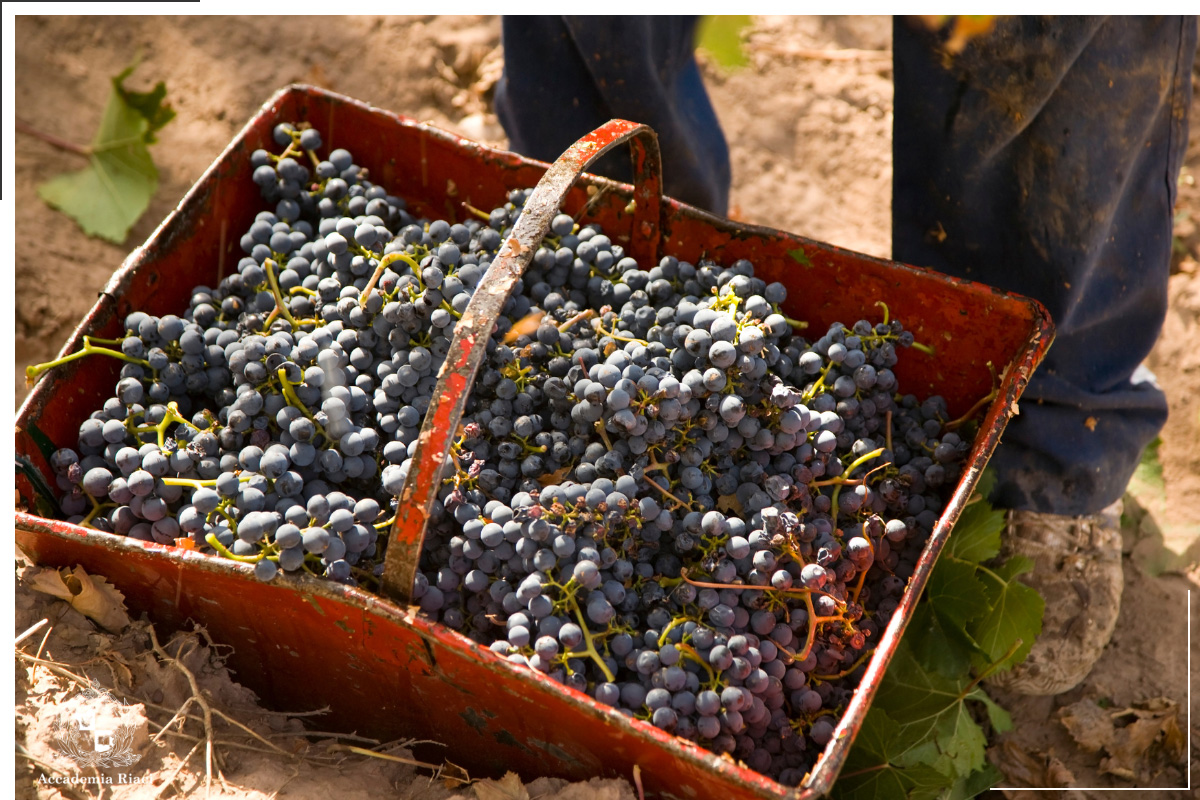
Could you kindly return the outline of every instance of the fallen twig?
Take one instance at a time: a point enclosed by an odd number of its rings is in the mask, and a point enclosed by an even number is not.
[[[182,662],[183,650],[181,645],[179,657],[172,657],[163,648],[159,642],[152,626],[147,626],[153,649],[160,659],[173,665],[182,672],[190,686],[194,699],[200,706],[204,716],[204,726],[206,742],[205,753],[205,782],[206,796],[211,795],[212,779],[212,770],[216,756],[215,750],[215,735],[212,722],[213,711],[205,699],[194,675]],[[226,780],[217,765],[217,777],[224,786]]]
[[[36,623],[18,636],[15,641],[15,645],[19,645],[23,641],[35,632],[48,623],[48,619],[44,618]]]

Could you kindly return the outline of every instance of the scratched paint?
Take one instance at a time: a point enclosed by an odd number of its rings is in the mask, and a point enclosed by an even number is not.
[[[315,598],[310,595],[303,595],[303,599],[308,603],[320,614],[324,617],[325,612],[321,605],[317,602]]]
[[[487,723],[474,708],[469,707],[458,714],[467,722],[467,724],[481,734],[487,730]]]
[[[554,743],[545,741],[530,737],[527,741],[561,762],[574,766],[581,766],[579,760]]]
[[[533,751],[528,748],[520,741],[514,737],[512,733],[503,729],[493,734],[493,738],[500,744],[507,747],[515,747],[527,754],[533,755]]]

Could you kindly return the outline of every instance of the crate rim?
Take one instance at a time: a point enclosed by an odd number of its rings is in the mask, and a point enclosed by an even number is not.
[[[1030,316],[1030,334],[1000,377],[997,396],[989,404],[960,481],[947,501],[917,563],[900,605],[881,635],[864,674],[821,757],[800,786],[791,788],[641,721],[630,720],[584,695],[508,662],[449,628],[427,620],[379,596],[321,579],[280,575],[291,590],[351,604],[413,630],[423,639],[436,638],[482,658],[493,658],[523,683],[556,692],[587,713],[612,723],[619,717],[636,737],[646,737],[682,758],[693,761],[763,798],[788,797],[807,800],[825,795],[833,785],[923,588],[957,518],[974,492],[984,466],[1000,440],[1004,425],[1017,411],[1017,400],[1054,337],[1054,325],[1048,312],[1040,301],[969,280],[948,276],[933,269],[893,261],[766,226],[735,222],[663,195],[663,220],[669,212],[688,217],[734,237],[784,239],[852,255],[882,267],[944,282],[973,293],[985,292],[1026,305]],[[550,168],[548,163],[477,143],[454,133],[342,94],[295,82],[276,91],[240,129],[144,242],[129,253],[105,284],[90,312],[78,323],[59,352],[60,357],[79,348],[86,331],[104,306],[113,302],[135,271],[171,242],[172,225],[195,204],[222,163],[240,148],[259,118],[276,113],[290,95],[319,96],[331,102],[349,104],[473,154],[516,165]],[[49,535],[69,542],[87,538],[113,550],[125,548],[154,557],[253,580],[251,569],[218,556],[133,540],[18,511],[15,516],[17,529],[36,536]],[[72,372],[55,370],[38,381],[17,409],[17,427],[40,411],[44,401]],[[585,172],[579,181],[604,186],[623,196],[632,196],[633,186]],[[664,233],[659,252],[670,252],[669,238]],[[227,233],[222,219],[222,243]]]

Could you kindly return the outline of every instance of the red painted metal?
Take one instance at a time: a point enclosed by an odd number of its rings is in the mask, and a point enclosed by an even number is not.
[[[873,303],[882,299],[936,355],[908,351],[896,372],[906,392],[943,394],[957,416],[992,389],[992,370],[1002,374],[999,397],[989,405],[965,475],[947,504],[906,591],[828,748],[801,788],[795,791],[639,721],[630,720],[545,677],[509,663],[448,629],[420,618],[413,608],[328,582],[287,576],[264,585],[243,565],[198,553],[136,541],[18,512],[16,540],[39,564],[78,565],[107,576],[125,595],[132,611],[146,614],[165,631],[198,621],[234,650],[229,662],[240,679],[272,707],[300,711],[328,705],[333,709],[321,726],[389,739],[408,735],[445,742],[449,758],[473,770],[584,778],[598,775],[626,777],[639,764],[648,795],[660,797],[813,798],[829,790],[934,562],[1054,332],[1047,313],[1037,302],[921,269],[871,258],[789,233],[732,223],[664,197],[642,176],[636,188],[585,175],[568,192],[562,209],[600,223],[611,238],[644,258],[655,250],[684,259],[753,260],[758,275],[789,286],[788,312],[819,331],[835,320],[850,321],[876,313]],[[279,121],[307,120],[320,128],[329,147],[348,147],[381,185],[407,199],[412,212],[456,220],[466,216],[462,203],[487,209],[501,203],[509,190],[537,184],[548,165],[475,144],[427,126],[312,87],[292,86],[276,94],[247,125],[146,243],[126,259],[63,350],[81,348],[83,335],[115,337],[123,317],[135,308],[158,314],[180,311],[196,283],[214,284],[238,259],[238,240],[261,206],[257,188],[249,178],[249,153],[270,143],[272,127]],[[74,361],[46,376],[23,403],[17,422],[16,451],[51,476],[40,443],[72,444],[79,424],[111,392],[120,366],[108,360]],[[35,508],[32,485],[20,476],[16,482],[26,505]],[[655,175],[647,153],[634,153],[640,176]],[[461,374],[449,391],[465,395],[470,382]]]

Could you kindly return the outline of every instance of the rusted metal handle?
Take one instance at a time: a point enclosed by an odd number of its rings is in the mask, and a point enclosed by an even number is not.
[[[457,323],[448,354],[439,375],[398,504],[395,521],[390,532],[382,579],[382,593],[405,605],[411,598],[428,520],[442,482],[443,468],[494,326],[515,285],[527,267],[574,182],[589,163],[621,142],[630,141],[634,170],[634,217],[628,253],[644,265],[657,258],[661,218],[661,161],[656,135],[648,126],[623,120],[613,120],[574,143],[546,172],[527,201],[514,228],[477,287],[461,319]]]

